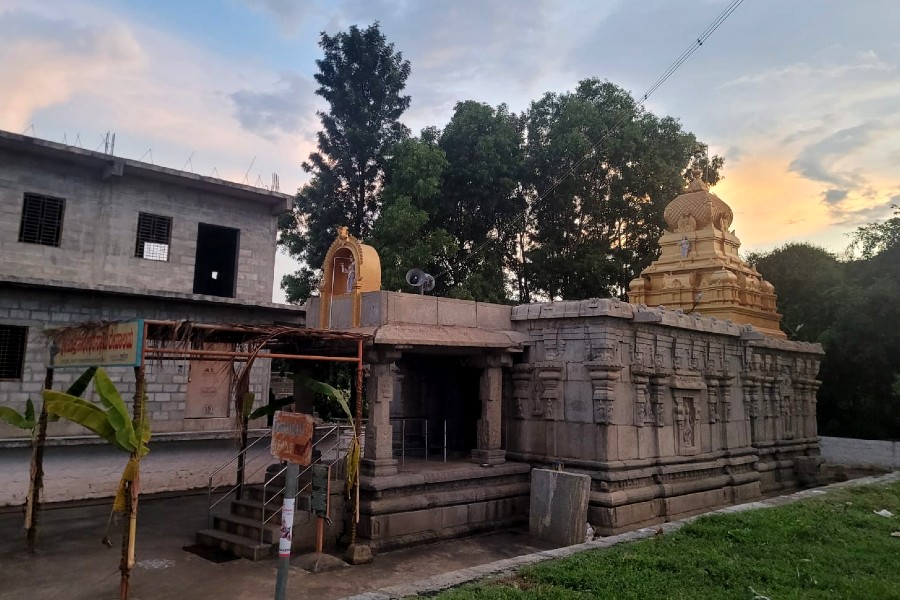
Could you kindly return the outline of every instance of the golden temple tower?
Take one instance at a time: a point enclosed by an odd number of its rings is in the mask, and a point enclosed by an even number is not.
[[[740,241],[732,230],[733,212],[725,202],[709,191],[709,186],[701,179],[702,171],[695,164],[692,180],[685,191],[666,206],[664,213],[666,229],[659,241],[661,256],[630,283],[628,297],[631,303],[697,312],[704,316],[752,325],[766,335],[781,338],[785,337],[779,326],[781,316],[777,311],[774,287],[739,256]]]

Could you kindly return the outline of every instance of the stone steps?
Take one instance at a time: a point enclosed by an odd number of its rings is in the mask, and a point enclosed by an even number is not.
[[[226,515],[218,515],[213,517],[213,529],[267,543],[274,544],[279,541],[281,519],[275,517],[268,523],[264,525],[259,520],[230,514]]]
[[[275,550],[275,545],[271,543],[260,543],[258,538],[254,539],[240,535],[216,529],[205,529],[197,532],[196,537],[197,543],[209,547],[213,547],[253,561],[259,561],[271,557]]]

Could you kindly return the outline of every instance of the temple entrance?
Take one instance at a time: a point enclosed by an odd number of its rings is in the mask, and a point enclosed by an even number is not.
[[[470,366],[466,357],[435,355],[405,355],[398,363],[396,394],[392,404],[391,417],[394,436],[394,454],[398,459],[431,457],[443,459],[445,452],[448,459],[467,459],[477,444],[477,421],[480,416],[479,382],[481,369]]]

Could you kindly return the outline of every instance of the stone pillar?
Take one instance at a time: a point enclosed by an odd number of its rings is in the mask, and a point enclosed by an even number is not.
[[[390,418],[390,405],[394,395],[394,361],[399,358],[399,353],[394,354],[376,353],[369,361],[369,369],[366,393],[369,414],[366,428],[364,453],[361,463],[362,474],[372,476],[392,475],[397,473],[397,462],[393,456],[393,433]]]
[[[584,364],[588,369],[588,373],[591,380],[594,422],[600,425],[611,425],[613,422],[615,394],[615,384],[619,377],[622,366],[606,361],[592,361]]]
[[[564,413],[562,399],[560,395],[559,385],[562,374],[563,363],[546,361],[534,364],[541,384],[540,396],[534,407],[533,416],[540,416],[547,420],[564,420]]]
[[[515,419],[525,419],[530,416],[532,404],[531,399],[531,384],[533,367],[529,364],[518,364],[513,367],[512,379],[513,381],[513,396],[515,404]]]
[[[481,464],[501,464],[505,462],[505,451],[501,447],[502,403],[502,393],[503,375],[500,357],[488,357],[488,361],[482,372],[480,380],[479,392],[482,408],[481,417],[477,423],[477,448],[472,451],[471,458],[473,462]]]

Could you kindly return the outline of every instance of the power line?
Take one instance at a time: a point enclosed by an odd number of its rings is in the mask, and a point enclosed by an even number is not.
[[[742,4],[743,0],[733,0],[699,36],[685,49],[647,90],[636,103],[635,108],[643,106],[650,97],[654,93],[686,62],[738,7]],[[570,176],[574,174],[583,163],[598,152],[600,145],[611,137],[633,115],[629,111],[598,140],[592,143],[590,151],[573,164],[566,172],[555,180],[531,205],[532,210],[538,205],[564,181]],[[438,277],[446,275],[454,268],[461,266],[485,249],[489,245],[499,240],[501,235],[496,238],[489,238],[470,252],[467,256],[450,268],[443,270]],[[517,217],[509,221],[498,233],[507,231],[525,218],[529,212],[527,206]]]

